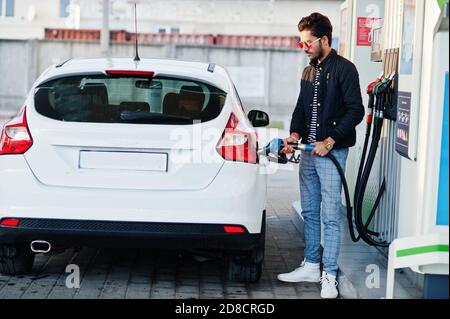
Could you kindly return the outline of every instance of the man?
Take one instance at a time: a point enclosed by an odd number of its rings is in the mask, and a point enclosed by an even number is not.
[[[202,104],[201,106],[200,101],[198,97],[194,94],[186,93],[182,93],[184,94],[180,94],[179,101],[179,105],[181,112],[182,115],[192,118],[196,118],[200,115]]]
[[[180,115],[188,117],[194,119],[200,119],[201,114],[204,100],[204,95],[196,91],[184,88],[182,88],[180,92],[178,100],[180,112]]]
[[[300,141],[305,144],[314,144],[314,150],[310,153],[303,153],[299,167],[299,174],[302,214],[305,225],[305,246],[304,259],[300,267],[289,273],[277,275],[279,280],[287,282],[321,282],[321,298],[337,298],[338,294],[336,277],[338,269],[337,261],[340,243],[340,219],[342,182],[335,165],[325,156],[331,151],[344,170],[349,148],[354,146],[356,141],[355,127],[362,121],[365,112],[361,95],[358,72],[352,63],[339,55],[331,48],[332,40],[332,25],[327,17],[319,13],[315,13],[303,18],[298,25],[301,39],[299,45],[309,57],[310,65],[303,71],[300,93],[292,118],[289,137],[285,139],[285,146],[281,152],[288,154],[295,151],[287,144]],[[321,216],[323,225],[323,259],[320,255],[321,233]],[[323,261],[323,271],[321,277],[319,264]]]

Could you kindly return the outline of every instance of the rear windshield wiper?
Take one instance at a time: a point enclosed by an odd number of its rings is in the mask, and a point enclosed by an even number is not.
[[[177,116],[159,113],[151,112],[138,112],[124,111],[120,113],[120,119],[124,122],[129,123],[152,124],[193,124],[193,119],[187,117]]]

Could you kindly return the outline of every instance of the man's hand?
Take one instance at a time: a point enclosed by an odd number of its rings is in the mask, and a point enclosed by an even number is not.
[[[317,155],[323,157],[327,156],[333,147],[335,143],[335,141],[331,138],[327,138],[326,140],[319,142],[317,142],[313,143],[314,147],[314,149],[312,152],[312,154]]]
[[[288,145],[290,143],[298,143],[298,142],[300,138],[299,134],[296,133],[292,133],[290,137],[284,139],[284,147],[280,152],[280,153],[285,154],[290,154],[295,152],[294,148]]]

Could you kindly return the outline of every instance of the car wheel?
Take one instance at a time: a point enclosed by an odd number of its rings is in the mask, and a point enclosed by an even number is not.
[[[230,258],[230,261],[228,267],[228,276],[230,281],[238,282],[251,283],[257,282],[260,279],[262,271],[262,263],[251,263],[245,264],[235,261],[234,258]]]
[[[229,255],[228,272],[228,280],[238,282],[252,283],[256,282],[260,279],[262,272],[262,267],[264,259],[265,249],[265,231],[266,227],[265,218],[265,214],[263,214],[263,218],[260,241],[258,246],[254,249],[250,251],[246,252],[234,252]]]
[[[7,275],[18,275],[31,273],[35,255],[28,247],[24,246],[0,246],[0,273]]]

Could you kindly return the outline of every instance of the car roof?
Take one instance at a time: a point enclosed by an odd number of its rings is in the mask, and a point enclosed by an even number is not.
[[[142,59],[136,62],[131,58],[99,58],[97,59],[71,59],[61,63],[53,65],[44,72],[35,83],[35,86],[54,78],[71,75],[91,73],[103,73],[107,70],[129,70],[152,71],[157,75],[161,75],[176,76],[201,80],[209,83],[227,92],[229,91],[229,75],[223,67],[207,63],[164,59]]]

